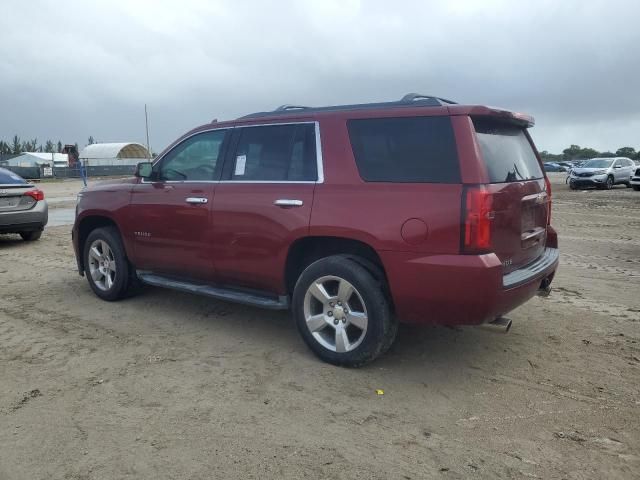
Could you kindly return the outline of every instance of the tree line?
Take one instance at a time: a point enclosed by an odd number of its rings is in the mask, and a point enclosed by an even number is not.
[[[539,153],[544,162],[565,161],[583,159],[589,159],[598,157],[602,158],[615,157],[626,157],[635,160],[640,160],[640,151],[636,151],[633,147],[624,147],[618,148],[615,152],[607,151],[601,152],[589,147],[584,148],[577,145],[572,145],[565,149],[559,154],[550,153],[546,150]]]
[[[51,140],[47,140],[44,144],[38,142],[37,138],[26,140],[22,140],[18,135],[14,135],[12,139],[8,142],[0,139],[0,154],[15,155],[19,155],[26,152],[63,153],[64,144],[59,140],[55,142]],[[88,144],[97,143],[92,135],[88,139]],[[78,144],[76,141],[75,146],[78,150]]]

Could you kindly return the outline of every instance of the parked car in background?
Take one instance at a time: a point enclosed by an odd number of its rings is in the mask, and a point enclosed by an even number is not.
[[[569,184],[571,189],[575,189],[587,187],[591,187],[611,189],[615,185],[624,183],[627,187],[631,187],[631,176],[635,169],[635,164],[632,160],[625,157],[615,157],[613,158],[597,158],[591,159],[586,162],[580,167],[572,170],[569,179]]]
[[[557,163],[552,162],[548,162],[543,164],[545,172],[565,172],[569,169],[568,168]]]
[[[48,207],[43,192],[18,175],[4,168],[0,168],[0,234],[17,233],[26,241],[33,241],[39,239],[48,220]]]
[[[555,162],[559,165],[566,168],[568,172],[572,167],[573,169],[573,164],[570,162],[560,161],[562,162]]]
[[[630,184],[635,191],[640,191],[640,165],[636,165],[635,169],[632,174],[631,181],[630,179]]]
[[[111,301],[126,297],[135,281],[273,309],[291,309],[300,334],[312,351],[326,362],[355,367],[382,355],[393,343],[399,321],[427,324],[478,324],[494,321],[537,294],[548,294],[559,261],[557,234],[550,224],[551,189],[527,129],[533,125],[532,117],[489,107],[460,105],[437,97],[410,94],[395,102],[314,108],[291,106],[200,126],[177,140],[152,163],[139,163],[135,177],[90,186],[80,194],[72,236],[79,272],[99,298]]]

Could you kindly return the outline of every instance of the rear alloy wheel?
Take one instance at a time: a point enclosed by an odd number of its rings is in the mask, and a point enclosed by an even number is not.
[[[31,231],[21,232],[19,233],[23,240],[26,241],[35,241],[41,238],[42,232],[43,234],[42,230],[34,230],[36,231]]]
[[[346,256],[337,255],[316,261],[303,272],[296,285],[293,297],[293,311],[298,328],[307,345],[323,360],[336,365],[355,367],[373,360],[389,348],[397,332],[397,325],[391,313],[389,304],[381,284],[365,267]]]
[[[131,269],[122,244],[118,230],[113,227],[103,227],[92,231],[86,239],[84,251],[84,265],[88,283],[96,295],[104,300],[111,301],[117,300],[127,296],[131,283]]]

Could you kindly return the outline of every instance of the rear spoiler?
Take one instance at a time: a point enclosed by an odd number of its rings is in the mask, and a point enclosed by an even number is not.
[[[511,111],[496,107],[480,106],[463,106],[453,105],[447,107],[451,115],[487,116],[494,117],[504,122],[527,128],[533,127],[535,125],[535,121],[533,117],[523,113]]]

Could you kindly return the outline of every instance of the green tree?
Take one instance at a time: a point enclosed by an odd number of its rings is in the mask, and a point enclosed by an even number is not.
[[[15,134],[12,140],[12,144],[11,149],[13,154],[21,154],[23,150],[22,149],[22,143],[20,138],[16,135]]]
[[[63,147],[62,143],[59,139],[58,141],[57,144],[57,151],[58,153],[62,153]]]
[[[92,144],[96,143],[93,136],[89,136],[88,141],[88,145],[92,145]]]
[[[636,157],[637,153],[633,147],[630,147],[626,146],[628,147],[623,147],[619,148],[616,152],[616,156],[627,157],[632,159]]]
[[[563,158],[566,160],[571,160],[581,158],[580,156],[582,149],[579,145],[572,144],[570,147],[563,150]]]
[[[585,148],[581,149],[580,155],[578,158],[584,159],[588,159],[593,158],[600,156],[600,152],[592,148]]]
[[[47,153],[55,153],[55,147],[54,143],[50,140],[48,140],[45,142],[44,151]]]
[[[605,158],[609,158],[617,156],[616,155],[615,153],[608,151],[604,152],[601,152],[598,156]]]

